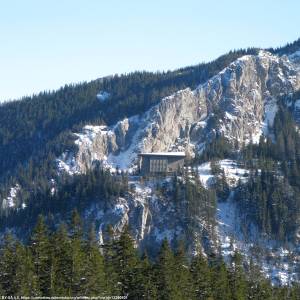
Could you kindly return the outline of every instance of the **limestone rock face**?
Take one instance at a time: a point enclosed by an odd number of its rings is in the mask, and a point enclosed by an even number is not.
[[[170,96],[162,99],[158,104],[142,115],[124,119],[111,128],[103,126],[85,126],[82,132],[77,135],[78,150],[71,158],[67,156],[69,161],[73,161],[74,165],[70,170],[74,172],[84,172],[96,162],[104,162],[111,165],[127,168],[136,161],[137,153],[144,151],[150,152],[163,151],[187,151],[191,155],[201,148],[218,134],[223,135],[240,146],[251,141],[257,143],[262,134],[266,135],[270,134],[269,130],[272,126],[277,110],[277,101],[280,96],[291,93],[300,87],[300,80],[299,61],[293,56],[277,56],[265,51],[260,51],[259,55],[247,55],[238,59],[204,84],[200,85],[194,90],[189,89],[181,90]],[[62,168],[66,158],[60,158]]]

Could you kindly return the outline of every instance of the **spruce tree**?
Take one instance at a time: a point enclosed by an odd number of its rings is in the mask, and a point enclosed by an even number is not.
[[[139,271],[137,280],[138,294],[137,293],[138,299],[152,300],[158,299],[157,293],[158,295],[155,279],[155,275],[153,266],[148,257],[146,253],[144,253],[141,259]]]
[[[83,296],[85,291],[86,291],[85,287],[87,283],[87,279],[85,274],[86,260],[86,256],[84,250],[82,221],[79,214],[77,210],[74,210],[72,214],[70,228],[71,238],[71,292],[72,296]]]
[[[40,291],[42,296],[51,296],[51,278],[52,272],[51,267],[52,269],[51,262],[51,247],[49,241],[49,233],[45,224],[43,216],[39,216],[36,226],[31,236],[30,243],[31,251],[33,259],[33,262],[38,283],[38,287]]]
[[[172,251],[167,240],[164,240],[161,247],[158,257],[158,261],[156,267],[156,277],[158,292],[159,299],[166,300],[179,300],[178,295],[178,284],[175,279],[174,266],[174,256]]]
[[[116,251],[114,259],[115,265],[117,266],[117,270],[119,278],[121,285],[121,293],[123,296],[128,295],[128,299],[135,299],[135,295],[139,292],[136,289],[136,277],[138,273],[139,269],[139,260],[136,249],[134,248],[134,244],[133,240],[130,235],[128,227],[127,226],[122,233],[118,241]]]
[[[17,263],[16,258],[16,242],[14,238],[10,235],[6,235],[5,238],[4,246],[2,250],[0,261],[0,284],[5,296],[11,296],[15,295],[17,288],[15,279]]]
[[[193,294],[192,292],[193,288],[192,283],[192,279],[189,267],[189,263],[186,256],[184,244],[181,240],[178,244],[178,246],[174,256],[174,279],[177,284],[177,286],[176,290],[178,294],[176,295],[177,299],[191,299],[191,298]]]
[[[253,259],[251,257],[250,261],[248,273],[247,292],[248,299],[258,300],[263,299],[269,300],[273,299],[272,296],[272,291],[270,283],[261,273],[261,271],[258,266],[254,263]]]
[[[212,262],[211,263],[211,268],[212,274],[211,279],[211,283],[213,295],[213,299],[216,300],[232,300],[231,297],[229,282],[228,273],[226,266],[224,262],[221,258],[214,258]]]
[[[114,233],[112,227],[109,225],[106,229],[106,233],[107,237],[105,243],[102,247],[103,247],[104,256],[105,276],[106,287],[105,289],[109,295],[121,295],[121,289],[119,277],[118,263],[115,262],[116,252],[118,248],[118,242],[114,237]]]
[[[212,298],[211,281],[211,272],[206,259],[199,253],[199,254],[195,256],[192,260],[190,270],[193,281],[193,288],[194,294],[196,299],[203,300],[214,299]]]
[[[231,263],[229,278],[230,278],[230,287],[232,296],[232,300],[242,300],[246,299],[246,295],[247,287],[246,280],[244,272],[244,270],[242,262],[242,256],[238,252],[234,252]]]
[[[87,254],[87,259],[85,271],[87,284],[85,286],[86,291],[85,291],[84,295],[89,296],[105,296],[109,295],[106,289],[105,279],[104,260],[102,255],[101,255],[99,246],[96,237],[95,229],[92,223],[89,233],[87,243],[85,250]]]
[[[32,254],[29,248],[25,246],[18,242],[16,246],[16,273],[15,277],[16,287],[16,291],[15,295],[21,296],[32,297],[37,297],[41,295],[38,286],[38,279],[35,270]]]
[[[55,233],[52,239],[53,247],[53,264],[52,295],[59,296],[71,296],[71,284],[72,278],[71,280],[72,272],[72,254],[71,241],[69,237],[68,238],[68,233],[67,228],[65,224],[61,224]]]

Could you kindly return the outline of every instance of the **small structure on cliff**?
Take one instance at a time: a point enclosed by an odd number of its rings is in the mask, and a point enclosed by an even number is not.
[[[140,160],[139,161],[139,168],[141,175],[169,174],[176,173],[183,169],[184,165],[185,153],[183,152],[154,152],[152,153],[140,153],[139,156]]]

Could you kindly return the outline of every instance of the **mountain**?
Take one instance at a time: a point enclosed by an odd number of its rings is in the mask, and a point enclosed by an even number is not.
[[[168,240],[172,246],[183,239],[190,257],[198,253],[205,255],[221,254],[227,262],[237,250],[243,255],[246,263],[254,261],[274,284],[289,284],[300,279],[299,267],[300,257],[299,241],[300,237],[300,147],[300,140],[298,130],[300,108],[300,41],[278,49],[250,49],[231,52],[210,63],[163,73],[136,73],[99,79],[89,83],[65,87],[53,93],[45,93],[18,101],[2,104],[0,108],[0,197],[1,201],[0,220],[1,232],[10,231],[25,240],[40,213],[45,215],[50,227],[55,228],[77,207],[86,224],[95,223],[100,245],[108,240],[107,227],[118,237],[129,224],[131,235],[140,251],[147,250],[151,258],[156,256],[164,239]],[[187,155],[186,168],[183,174],[174,177],[142,178],[136,174],[138,152],[185,151]]]
[[[250,142],[258,143],[260,137],[263,133],[267,137],[272,127],[277,109],[277,100],[280,96],[291,94],[300,87],[299,67],[297,61],[297,56],[279,57],[265,51],[260,51],[258,55],[247,55],[241,57],[203,84],[192,90],[188,88],[164,98],[157,104],[143,114],[124,119],[110,127],[102,126],[85,126],[82,132],[77,134],[78,138],[75,142],[79,149],[75,156],[71,158],[64,154],[66,160],[71,160],[75,162],[73,171],[85,172],[85,167],[90,168],[95,160],[104,160],[110,165],[128,168],[140,152],[152,152],[179,150],[183,148],[193,155],[204,147],[206,142],[221,134],[225,137],[236,142],[241,146]],[[188,144],[189,149],[185,149],[186,144]],[[63,169],[64,160],[61,163]]]

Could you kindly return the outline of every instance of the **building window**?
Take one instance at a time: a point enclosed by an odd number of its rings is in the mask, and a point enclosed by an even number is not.
[[[160,159],[154,158],[156,159],[150,159],[150,172],[157,173],[166,172],[167,170],[167,159]]]

